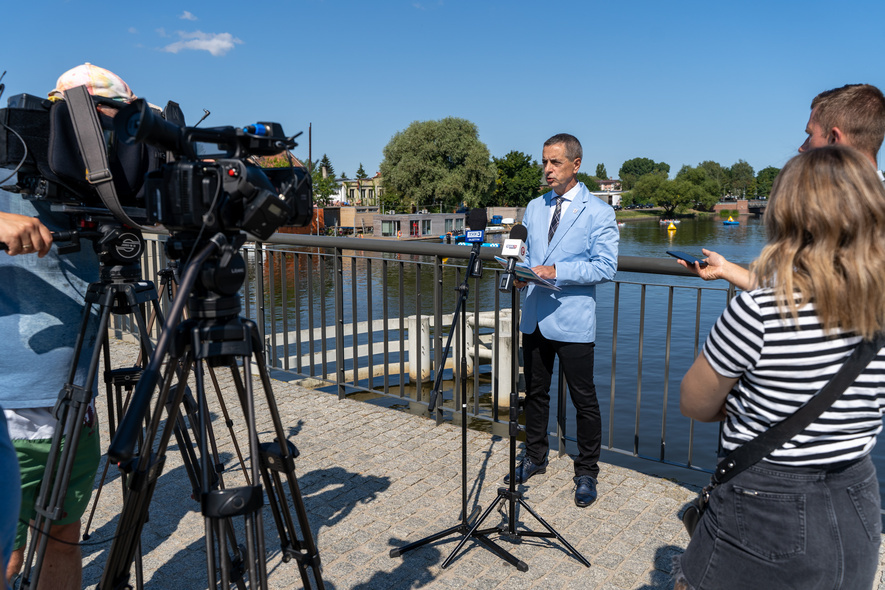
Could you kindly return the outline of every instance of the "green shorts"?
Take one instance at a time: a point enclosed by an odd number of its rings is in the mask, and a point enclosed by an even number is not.
[[[63,516],[52,524],[61,525],[77,522],[85,511],[90,499],[100,458],[99,434],[96,422],[91,426],[83,426],[63,508]],[[21,509],[14,548],[18,549],[25,546],[29,527],[25,525],[37,516],[34,509],[43,479],[51,444],[51,438],[37,440],[14,440],[13,445],[17,453],[21,473],[22,491]]]

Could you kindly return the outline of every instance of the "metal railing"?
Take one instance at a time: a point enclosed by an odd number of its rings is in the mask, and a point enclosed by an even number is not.
[[[267,363],[279,378],[300,379],[304,385],[344,396],[368,397],[398,408],[426,414],[432,384],[438,370],[444,371],[441,392],[445,419],[460,421],[461,377],[459,337],[452,338],[456,346],[442,364],[444,344],[452,326],[455,303],[466,272],[464,261],[470,256],[470,247],[424,242],[276,234],[266,243],[247,244],[243,251],[249,267],[242,294],[243,315],[256,321],[263,333]],[[669,393],[691,364],[712,322],[734,293],[733,289],[680,278],[693,275],[667,259],[620,256],[617,281],[597,287],[598,319],[595,372],[604,425],[603,449],[689,469],[708,471],[715,463],[717,426],[696,424],[678,414],[678,397]],[[472,425],[505,434],[510,390],[513,386],[509,357],[518,348],[508,343],[511,332],[511,296],[497,291],[502,268],[493,260],[500,248],[482,247],[480,256],[486,265],[482,278],[468,279],[467,385],[468,414]],[[557,400],[553,429],[561,455],[575,442],[564,380],[561,375],[552,397]],[[171,289],[156,278],[167,266],[160,237],[149,241],[143,265],[145,279],[157,281],[163,307],[168,309]],[[132,329],[124,317],[114,324],[120,332]],[[609,384],[600,381],[610,374]]]

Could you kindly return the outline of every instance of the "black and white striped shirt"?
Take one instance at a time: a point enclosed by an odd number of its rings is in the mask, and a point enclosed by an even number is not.
[[[726,399],[726,418],[722,435],[722,447],[729,452],[787,417],[819,391],[839,369],[861,339],[856,335],[842,331],[827,338],[811,303],[800,308],[798,330],[790,315],[785,321],[780,315],[771,288],[740,293],[733,299],[710,333],[704,347],[704,353],[712,368],[720,375],[740,379]],[[859,458],[870,452],[882,427],[882,416],[885,405],[885,349],[883,349],[839,400],[806,429],[766,458],[773,463],[798,466],[827,464]]]

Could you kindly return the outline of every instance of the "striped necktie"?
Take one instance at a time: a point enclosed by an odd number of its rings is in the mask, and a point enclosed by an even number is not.
[[[556,196],[556,204],[555,208],[548,232],[548,243],[551,241],[558,227],[561,213],[561,208],[563,200],[564,200],[562,196]]]

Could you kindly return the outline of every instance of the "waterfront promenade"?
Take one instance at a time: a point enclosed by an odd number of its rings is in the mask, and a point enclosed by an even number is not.
[[[301,454],[295,463],[310,522],[322,557],[326,589],[380,590],[413,588],[540,589],[670,589],[670,559],[684,550],[689,539],[676,515],[694,495],[697,487],[652,475],[656,465],[649,462],[645,473],[609,464],[602,464],[597,503],[582,510],[573,505],[572,461],[567,457],[552,460],[546,475],[534,477],[524,489],[527,503],[593,564],[584,568],[557,539],[524,539],[517,544],[491,536],[529,566],[528,572],[519,571],[471,539],[446,570],[440,566],[461,538],[456,534],[391,559],[389,551],[457,524],[461,505],[461,428],[357,401],[274,380],[273,387],[283,420]],[[207,588],[202,519],[176,449],[172,449],[154,495],[149,520],[142,534],[146,588],[193,589]],[[508,468],[509,441],[478,431],[468,431],[468,468],[469,506],[489,507]],[[99,582],[108,546],[120,507],[119,482],[115,479],[102,492],[89,546],[84,548],[84,585],[91,587]],[[295,562],[280,563],[276,531],[268,511],[264,511],[270,588],[302,588]],[[112,340],[113,366],[130,365],[137,353],[136,345]],[[527,511],[519,511],[520,530],[545,530]],[[222,453],[233,454],[225,429],[215,426]],[[226,402],[233,406],[235,398],[230,378],[220,380]],[[269,421],[259,418],[260,440],[271,441]],[[99,396],[99,415],[105,423],[103,447],[107,445],[104,395]],[[485,522],[492,527],[503,521],[497,511]],[[210,382],[210,405],[215,404]]]

